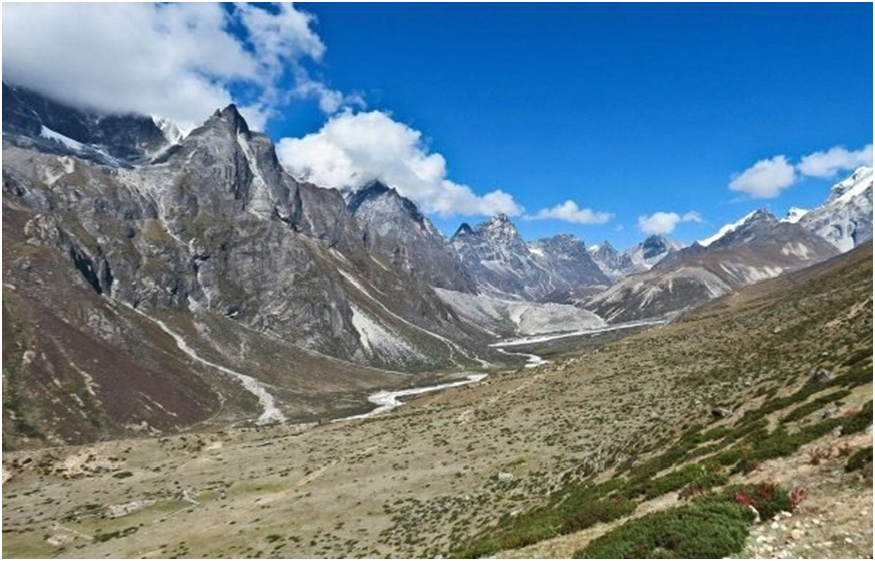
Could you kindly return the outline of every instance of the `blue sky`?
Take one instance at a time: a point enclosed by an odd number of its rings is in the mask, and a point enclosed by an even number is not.
[[[322,69],[336,88],[363,92],[369,108],[385,110],[430,138],[430,147],[446,156],[450,177],[480,191],[502,188],[529,210],[575,199],[580,205],[616,215],[605,225],[577,225],[558,221],[518,222],[526,238],[570,231],[592,241],[607,238],[622,246],[638,242],[637,216],[659,211],[700,212],[704,223],[682,223],[672,235],[687,242],[705,236],[716,227],[761,206],[782,214],[790,205],[811,206],[821,202],[831,181],[805,178],[772,200],[741,197],[727,188],[730,176],[765,158],[785,153],[791,160],[838,144],[854,150],[872,141],[872,5],[513,5],[299,4],[319,18],[316,28],[328,48]],[[289,112],[268,129],[273,136],[299,136],[318,128],[323,117],[315,112]],[[452,231],[460,219],[434,219],[444,231]]]
[[[73,104],[115,112],[133,111],[167,117],[190,129],[219,107],[235,101],[254,128],[266,130],[276,141],[281,162],[291,173],[328,187],[351,190],[372,179],[382,179],[413,198],[448,235],[463,221],[476,222],[497,211],[510,212],[527,239],[569,231],[592,243],[606,238],[621,248],[639,242],[651,230],[688,242],[701,238],[754,209],[764,207],[780,215],[792,205],[811,207],[825,199],[829,186],[862,163],[872,163],[872,4],[711,4],[707,5],[539,4],[305,4],[285,5],[122,3],[70,5],[13,3],[3,6],[3,78]]]

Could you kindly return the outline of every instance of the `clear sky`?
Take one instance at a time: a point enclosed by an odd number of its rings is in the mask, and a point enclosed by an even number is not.
[[[872,160],[873,80],[872,4],[265,4],[161,3],[56,4],[8,3],[3,8],[3,80],[36,89],[69,103],[115,112],[131,111],[167,117],[190,129],[219,107],[235,101],[254,128],[267,131],[276,141],[280,160],[289,172],[323,186],[352,190],[374,179],[381,179],[416,201],[448,235],[463,221],[476,222],[497,211],[511,213],[527,239],[569,231],[592,243],[605,239],[626,248],[654,231],[688,242],[705,237],[722,225],[763,206],[782,216],[790,206],[812,207],[824,200],[832,183]]]
[[[658,211],[699,212],[704,222],[680,224],[672,235],[686,241],[703,237],[719,226],[761,206],[783,214],[790,205],[811,206],[823,200],[831,180],[803,179],[773,199],[756,199],[728,190],[729,177],[762,159],[784,154],[792,160],[840,144],[854,151],[873,140],[872,8],[871,4],[692,5],[514,5],[305,4],[298,6],[318,16],[316,28],[327,46],[323,71],[340,90],[363,92],[369,107],[384,110],[427,135],[431,147],[446,157],[450,177],[479,191],[502,188],[531,211],[572,199],[582,206],[616,215],[604,225],[581,225],[558,221],[518,222],[526,238],[568,230],[591,242],[605,238],[626,246],[641,239],[637,218]],[[322,115],[289,113],[268,129],[275,136],[298,136],[319,127]],[[460,219],[435,220],[445,231],[452,231]]]

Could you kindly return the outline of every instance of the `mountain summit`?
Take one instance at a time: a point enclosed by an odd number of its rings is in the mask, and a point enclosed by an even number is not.
[[[860,167],[851,176],[833,186],[825,203],[801,217],[798,221],[800,225],[824,238],[841,251],[845,252],[872,238],[873,234],[872,220],[873,216],[873,167]]]

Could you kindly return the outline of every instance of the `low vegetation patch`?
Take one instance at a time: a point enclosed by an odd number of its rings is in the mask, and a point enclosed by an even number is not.
[[[584,548],[575,553],[576,558],[630,559],[635,558],[722,558],[742,549],[755,516],[749,508],[727,501],[710,499],[698,501],[675,508],[657,512],[629,522],[594,540]]]
[[[546,506],[515,517],[506,517],[500,522],[499,527],[486,536],[475,540],[469,545],[452,553],[452,557],[461,558],[477,558],[487,556],[503,550],[521,548],[560,535],[582,530],[599,523],[612,521],[632,513],[638,504],[621,496],[608,496],[615,492],[619,481],[612,480],[604,484],[594,485],[575,483],[566,484],[563,489],[553,494]]]
[[[691,464],[660,477],[640,480],[630,481],[629,486],[625,493],[630,498],[642,497],[647,500],[653,499],[668,493],[687,488],[696,489],[701,491],[728,483],[728,476],[718,464],[708,464]]]
[[[873,463],[873,448],[871,445],[856,452],[849,459],[844,469],[848,472],[861,471],[867,464],[870,465]]]
[[[865,431],[873,422],[873,401],[870,401],[863,406],[861,410],[848,417],[843,423],[841,433],[843,435],[847,435]]]
[[[575,553],[575,558],[613,558],[618,559],[641,558],[723,558],[738,552],[744,547],[751,526],[757,519],[751,507],[755,508],[763,519],[769,519],[779,512],[792,510],[793,506],[790,493],[774,484],[731,486],[719,493],[712,493],[682,506],[653,513],[635,520],[630,521],[594,540],[585,547]]]

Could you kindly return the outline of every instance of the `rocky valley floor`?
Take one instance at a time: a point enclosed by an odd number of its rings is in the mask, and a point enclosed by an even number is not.
[[[793,493],[793,514],[779,514],[747,528],[738,557],[866,557],[872,555],[871,405],[872,391],[872,245],[812,268],[752,286],[673,322],[622,339],[553,349],[554,360],[538,367],[493,374],[482,382],[416,398],[398,410],[375,418],[314,425],[281,425],[212,431],[3,453],[3,556],[8,557],[424,557],[456,555],[559,557],[591,554],[590,544],[608,545],[613,532],[659,513],[692,505],[697,495],[737,485],[776,484]],[[590,519],[563,506],[588,493],[616,509]],[[707,485],[686,475],[700,466],[714,474]],[[643,549],[640,556],[674,553]]]

